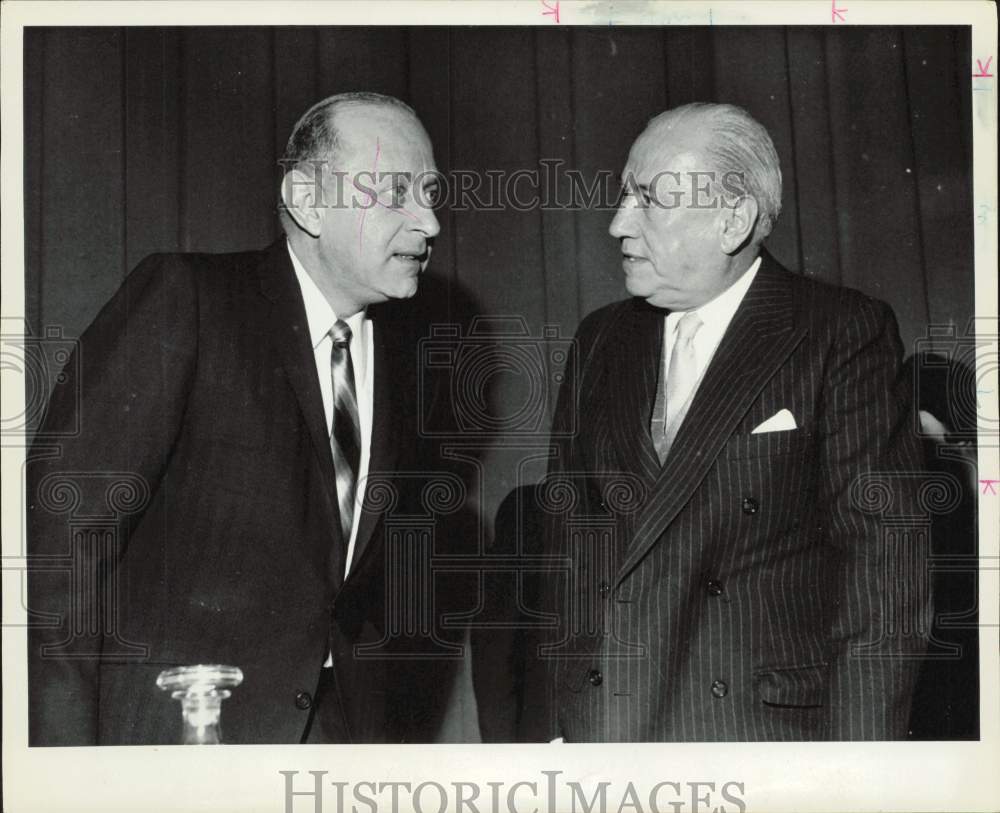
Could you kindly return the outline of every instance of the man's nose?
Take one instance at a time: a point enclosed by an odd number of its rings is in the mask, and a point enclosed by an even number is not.
[[[428,238],[433,238],[437,236],[441,229],[440,224],[433,209],[429,206],[416,206],[416,220],[414,226],[415,229],[421,232]]]
[[[617,239],[621,239],[625,237],[632,236],[631,219],[632,208],[623,203],[617,210],[615,215],[609,227],[609,232],[611,236]]]

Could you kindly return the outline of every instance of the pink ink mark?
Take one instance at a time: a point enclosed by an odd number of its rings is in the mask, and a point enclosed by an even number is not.
[[[995,486],[1000,483],[1000,480],[994,479],[988,479],[982,480],[978,480],[983,486],[982,494],[991,494],[996,495],[997,493]]]
[[[546,10],[542,12],[542,16],[553,16],[556,24],[560,24],[560,4],[559,0],[555,0],[554,6],[545,0],[541,0],[542,4]]]
[[[840,22],[845,22],[846,20],[843,14],[847,12],[848,8],[838,8],[836,5],[836,0],[832,0],[831,7],[831,22],[835,24],[838,22],[838,17]]]
[[[388,206],[377,199],[374,199],[374,204],[391,211],[398,213],[415,220],[418,219],[417,216],[411,213],[401,206]]]
[[[993,56],[990,56],[986,61],[985,65],[983,65],[982,61],[977,58],[976,63],[979,72],[973,74],[973,77],[988,78],[992,78],[994,74],[988,73]]]
[[[359,229],[359,250],[361,249],[364,224],[368,208],[366,205],[361,211]],[[373,183],[375,182],[378,161],[380,154],[380,143],[378,137],[376,140],[376,151],[372,173]],[[369,191],[367,194],[369,199],[368,204],[370,205],[377,200]],[[355,178],[355,186],[357,189],[357,182]]]

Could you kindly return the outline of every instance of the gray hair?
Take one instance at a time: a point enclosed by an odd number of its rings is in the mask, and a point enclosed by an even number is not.
[[[744,109],[735,105],[695,102],[669,110],[653,118],[649,126],[696,117],[698,123],[707,127],[711,135],[705,148],[705,158],[713,164],[713,169],[723,178],[736,176],[740,178],[740,192],[756,200],[758,207],[758,221],[754,234],[754,241],[763,240],[772,230],[780,214],[782,202],[782,177],[778,155],[768,131]]]
[[[331,159],[339,146],[338,132],[334,125],[335,114],[344,108],[353,105],[363,105],[395,108],[417,118],[415,111],[408,105],[395,97],[371,92],[348,92],[330,96],[315,104],[305,112],[296,124],[287,143],[281,165],[286,171],[303,162],[316,160]]]

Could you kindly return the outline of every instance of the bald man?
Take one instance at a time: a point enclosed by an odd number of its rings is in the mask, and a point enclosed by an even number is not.
[[[142,261],[82,337],[77,361],[66,366],[70,380],[55,395],[39,435],[65,437],[58,450],[36,445],[28,469],[29,607],[41,614],[30,635],[30,740],[33,745],[170,744],[181,740],[181,706],[156,687],[161,670],[209,663],[240,667],[245,678],[222,707],[222,741],[229,743],[403,742],[428,735],[411,727],[414,719],[431,724],[427,687],[386,646],[386,597],[404,587],[386,584],[382,524],[388,501],[365,500],[367,483],[395,492],[394,504],[404,506],[409,480],[395,474],[431,465],[417,452],[415,344],[381,305],[414,296],[439,228],[432,206],[436,181],[431,141],[413,110],[397,99],[367,92],[326,98],[301,117],[287,144],[282,187],[284,237],[265,251],[225,255],[157,255]],[[47,566],[68,556],[74,576]],[[61,428],[78,424],[81,431],[70,437]]]

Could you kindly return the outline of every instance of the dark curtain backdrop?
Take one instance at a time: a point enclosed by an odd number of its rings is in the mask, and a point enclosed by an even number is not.
[[[265,245],[279,233],[274,210],[277,159],[295,120],[311,102],[332,93],[364,88],[395,95],[414,105],[430,131],[440,169],[507,170],[538,168],[540,158],[559,159],[587,174],[623,168],[629,146],[650,115],[692,100],[730,101],[745,106],[768,127],[778,147],[785,179],[784,214],[768,246],[790,268],[862,289],[893,304],[907,344],[931,321],[963,325],[972,312],[973,271],[970,166],[969,32],[967,28],[556,28],[543,28],[346,28],[28,29],[25,42],[27,312],[34,325],[59,324],[75,336],[143,255],[162,250],[224,251]],[[519,313],[535,328],[549,321],[572,331],[584,313],[624,295],[616,244],[606,233],[611,211],[445,213],[432,273],[468,290],[484,313]]]
[[[767,244],[785,266],[882,297],[894,307],[908,348],[930,322],[964,325],[974,310],[968,27],[822,28],[730,27],[676,28],[549,28],[30,28],[25,35],[26,312],[33,327],[56,325],[77,336],[139,260],[151,251],[226,251],[266,245],[280,233],[275,212],[278,158],[295,119],[314,101],[332,93],[361,88],[397,95],[414,106],[428,127],[442,171],[538,169],[540,159],[561,160],[590,177],[602,170],[620,172],[632,141],[652,114],[695,99],[744,105],[769,128],[778,149],[785,181],[783,216]],[[607,234],[612,211],[446,211],[430,272],[482,313],[521,315],[535,333],[547,322],[570,334],[587,312],[625,295],[616,244]]]
[[[864,290],[894,307],[908,349],[931,323],[964,327],[974,311],[968,27],[835,27],[572,28],[552,26],[536,28],[32,28],[25,33],[26,312],[36,336],[54,325],[77,337],[138,261],[152,251],[231,251],[265,246],[278,235],[276,164],[294,121],[311,103],[329,94],[361,88],[396,95],[415,107],[431,135],[440,170],[538,170],[540,159],[559,160],[591,177],[601,170],[621,172],[631,143],[652,114],[694,100],[734,102],[748,109],[772,132],[785,179],[783,216],[767,245],[791,269]],[[587,312],[625,295],[617,246],[607,233],[612,211],[535,210],[445,212],[430,272],[456,319],[473,313],[522,316],[534,337],[550,324],[569,337]],[[493,449],[479,455],[485,474],[479,502],[487,528],[498,503],[520,477],[534,478],[540,471],[521,468],[534,451]],[[510,374],[492,382],[499,410],[516,412],[525,384]],[[556,389],[550,370],[547,395]]]

